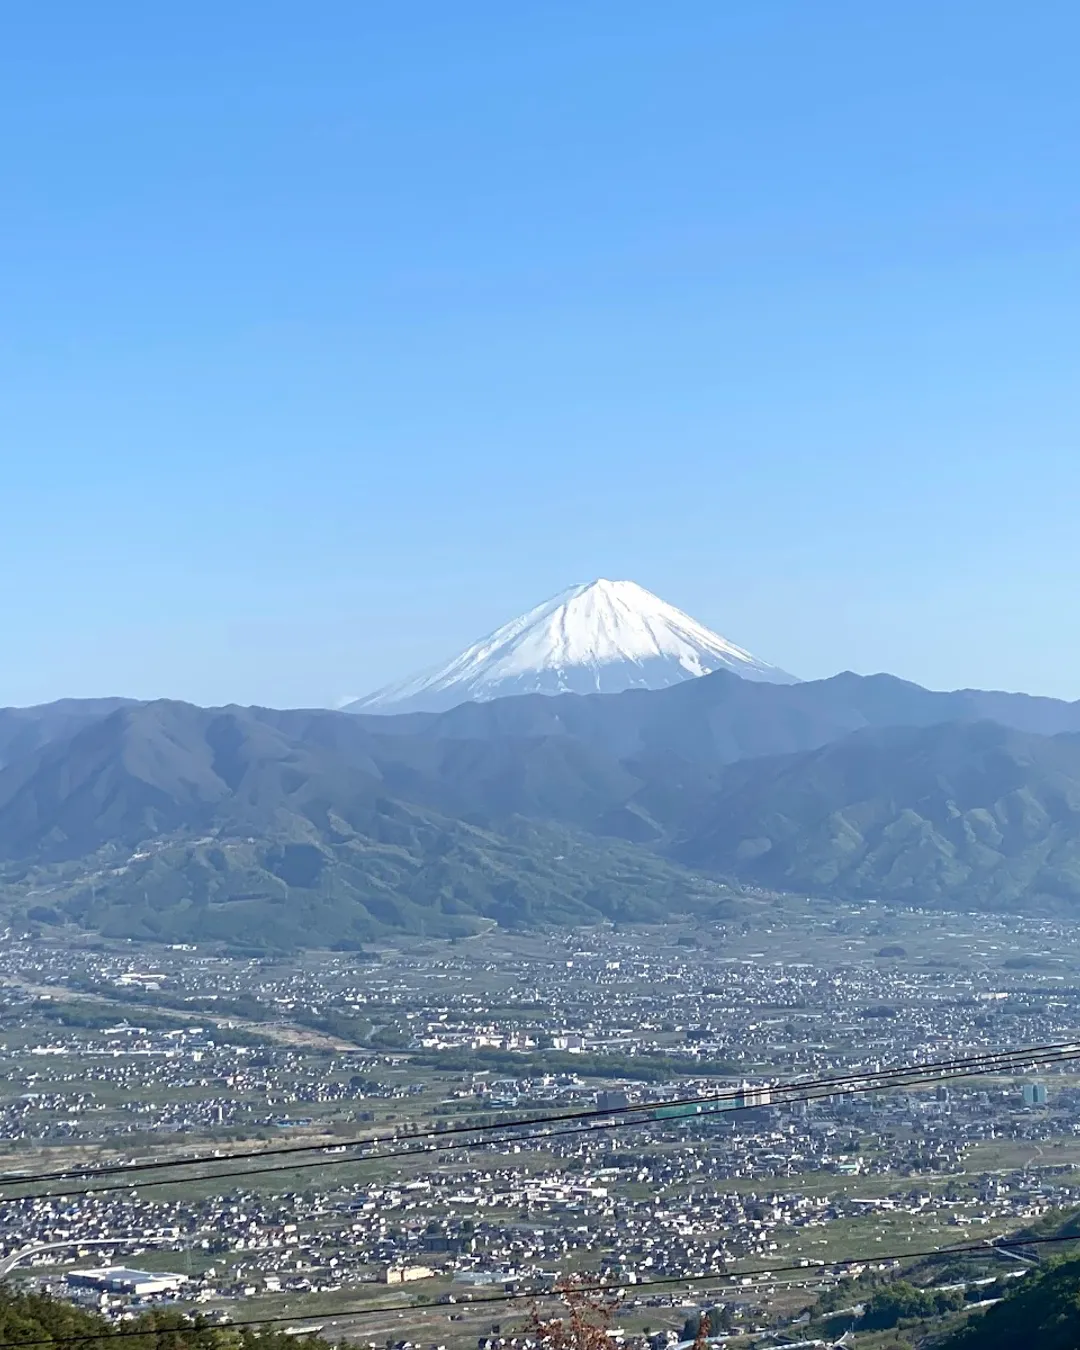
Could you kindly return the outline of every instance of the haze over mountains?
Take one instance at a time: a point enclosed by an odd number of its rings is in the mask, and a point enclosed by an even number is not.
[[[755,682],[722,671],[661,689],[587,695],[526,695],[401,716],[102,701],[0,711],[0,895],[8,912],[133,936],[188,940],[222,939],[253,947],[360,942],[390,927],[445,934],[470,932],[484,919],[515,926],[617,919],[660,921],[673,912],[715,913],[741,885],[924,905],[1072,911],[1080,902],[1080,704],[982,691],[932,692],[889,676],[852,676],[787,685]]]
[[[718,670],[728,670],[747,679],[790,684],[795,678],[741,649],[635,583],[602,579],[571,587],[475,643],[439,669],[391,685],[348,705],[351,712],[442,711],[466,701],[484,701],[516,694],[615,693],[631,688],[658,689]]]

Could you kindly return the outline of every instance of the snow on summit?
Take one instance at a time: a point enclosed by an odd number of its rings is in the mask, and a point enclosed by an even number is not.
[[[515,694],[614,693],[633,688],[656,689],[719,670],[728,670],[750,680],[791,683],[795,678],[749,654],[634,582],[601,580],[572,587],[483,638],[440,669],[387,687],[348,705],[350,711],[375,713],[438,712],[466,701],[483,701]]]

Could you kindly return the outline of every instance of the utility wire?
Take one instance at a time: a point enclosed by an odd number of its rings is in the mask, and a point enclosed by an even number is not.
[[[432,1302],[389,1304],[334,1311],[233,1320],[220,1324],[223,1329],[276,1325],[282,1323],[339,1321],[349,1318],[382,1316],[395,1313],[415,1313],[455,1306],[477,1307],[561,1297],[562,1292],[616,1294],[628,1288],[638,1291],[657,1287],[707,1283],[717,1285],[729,1280],[768,1275],[822,1273],[827,1270],[894,1261],[986,1254],[995,1250],[1076,1242],[1080,1235],[1025,1238],[994,1237],[963,1245],[834,1260],[824,1260],[695,1275],[681,1275],[651,1279],[628,1286],[625,1280],[575,1284],[565,1291],[555,1288],[517,1290],[470,1300],[466,1304],[448,1305]],[[130,1329],[93,1334],[52,1337],[46,1339],[0,1342],[0,1350],[33,1350],[37,1348],[143,1336],[174,1335],[215,1329],[218,1324],[196,1320],[182,1328]]]
[[[73,1198],[155,1187],[217,1181],[320,1168],[396,1160],[468,1149],[481,1149],[510,1144],[539,1143],[566,1136],[622,1128],[643,1123],[639,1112],[628,1119],[626,1107],[610,1112],[593,1112],[517,1121],[500,1126],[466,1127],[472,1134],[578,1120],[584,1115],[590,1120],[564,1129],[544,1129],[525,1134],[497,1135],[398,1149],[390,1152],[348,1157],[321,1157],[313,1161],[278,1164],[268,1167],[250,1167],[189,1177],[160,1177],[144,1181],[128,1181],[57,1192],[32,1192],[0,1196],[0,1204],[55,1198]],[[1074,1041],[1067,1049],[1042,1052],[1042,1047],[1027,1047],[1016,1051],[895,1069],[869,1074],[794,1084],[769,1090],[771,1107],[822,1101],[840,1091],[853,1096],[896,1088],[927,1086],[944,1081],[1011,1071],[1035,1062],[1045,1065],[1073,1062],[1080,1058],[1080,1049]],[[729,1114],[758,1109],[767,1103],[732,1101],[730,1094],[721,1099],[713,1096],[647,1104],[644,1109],[651,1112],[704,1102],[731,1102],[686,1120],[700,1119],[702,1115]],[[202,1165],[230,1159],[199,1159]],[[23,1185],[35,1179],[27,1176],[19,1179]],[[192,1165],[176,1161],[172,1167]],[[246,1156],[257,1160],[261,1155],[257,1153]],[[663,1117],[648,1123],[665,1123]]]
[[[1071,1062],[1080,1056],[1080,1049],[1039,1054],[1040,1047],[1026,1047],[1021,1050],[913,1066],[900,1067],[882,1072],[791,1084],[771,1090],[781,1095],[768,1104],[787,1105],[819,1100],[834,1095],[838,1088],[851,1095],[896,1087],[923,1086],[955,1078],[1012,1071],[1035,1060],[1042,1064]],[[731,1101],[739,1093],[673,1100],[626,1108],[507,1122],[502,1125],[458,1127],[453,1133],[465,1130],[474,1135],[509,1128],[521,1128],[589,1117],[600,1121],[574,1129],[465,1140],[354,1157],[323,1157],[313,1162],[238,1169],[231,1172],[218,1172],[189,1180],[211,1181],[267,1173],[412,1157],[461,1149],[482,1148],[504,1143],[526,1142],[599,1129],[620,1128],[641,1122],[637,1119],[606,1119],[602,1118],[705,1102],[733,1102],[725,1110],[734,1112],[755,1109],[762,1103]],[[79,1190],[0,1197],[0,1203],[31,1198],[68,1197],[155,1186],[182,1184],[185,1178],[172,1177],[144,1182],[128,1182],[106,1187],[96,1186]],[[166,1161],[137,1166],[133,1169],[189,1166],[185,1160]],[[400,1136],[396,1142],[427,1137],[439,1137],[452,1131],[427,1131],[424,1135]],[[232,1160],[226,1156],[198,1159],[203,1165]],[[254,1161],[270,1152],[248,1154]],[[314,1150],[325,1153],[331,1146],[321,1145]],[[38,1180],[27,1176],[19,1181]],[[901,1082],[899,1074],[910,1075]]]
[[[316,1152],[343,1147],[372,1147],[429,1137],[443,1137],[485,1129],[503,1129],[547,1123],[649,1112],[663,1106],[699,1104],[737,1099],[744,1089],[735,1088],[725,1091],[603,1109],[599,1108],[497,1121],[488,1126],[458,1125],[403,1135],[399,1133],[372,1136],[357,1140],[325,1144],[287,1145],[268,1149],[237,1151],[212,1155],[190,1155],[185,1158],[99,1166],[91,1165],[48,1173],[0,1175],[0,1185],[29,1181],[38,1182],[125,1173],[208,1163]],[[828,1083],[838,1085],[884,1076],[985,1061],[1037,1055],[1061,1050],[1080,1049],[1080,1039],[984,1053],[952,1060],[930,1061],[818,1080],[805,1079],[772,1086],[769,1091],[803,1090]]]
[[[208,1166],[242,1160],[260,1161],[268,1157],[322,1153],[338,1149],[373,1148],[428,1139],[498,1130],[524,1129],[541,1125],[624,1117],[628,1119],[670,1107],[730,1103],[737,1106],[744,1089],[738,1088],[725,1091],[617,1107],[508,1119],[485,1125],[458,1125],[414,1133],[373,1136],[364,1139],[328,1144],[288,1145],[262,1150],[246,1150],[214,1155],[191,1155],[181,1158],[82,1167],[42,1173],[14,1173],[0,1176],[0,1185],[37,1184],[81,1178],[93,1179],[194,1166]],[[813,1080],[794,1081],[761,1088],[778,1099],[792,1093],[828,1088],[838,1092],[855,1090],[849,1085],[885,1081],[892,1077],[941,1071],[962,1076],[964,1067],[1000,1064],[1003,1069],[1034,1059],[1043,1062],[1063,1051],[1080,1052],[1080,1040],[1043,1044],[952,1059],[898,1066],[888,1069]],[[232,1177],[241,1173],[214,1174]],[[392,1157],[398,1154],[385,1154],[376,1156]]]

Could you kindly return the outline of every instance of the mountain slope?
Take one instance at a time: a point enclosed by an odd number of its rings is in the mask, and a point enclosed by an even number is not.
[[[739,760],[813,749],[865,728],[992,720],[1021,731],[1047,735],[1080,730],[1080,704],[988,690],[932,691],[887,674],[864,677],[850,673],[785,686],[750,682],[720,671],[658,692],[628,691],[616,696],[526,696],[460,705],[442,713],[358,718],[371,734],[436,740],[459,739],[504,742],[521,738],[571,738],[599,753],[621,760],[673,756],[710,769]]]
[[[49,907],[118,935],[233,938],[275,944],[351,940],[389,925],[429,932],[466,931],[485,916],[503,923],[590,922],[603,915],[646,918],[699,909],[703,890],[694,872],[777,889],[963,907],[1074,908],[1079,902],[1080,705],[976,691],[935,693],[887,676],[853,676],[789,686],[754,683],[720,672],[659,691],[586,696],[526,696],[459,706],[444,713],[370,717],[323,710],[205,709],[169,702],[34,709],[6,720],[25,744],[0,771],[0,899],[11,905],[49,888]]]
[[[52,703],[23,708],[0,708],[0,769],[52,740],[66,737],[81,728],[100,720],[118,708],[129,705],[134,701],[121,698],[63,699]]]
[[[376,776],[364,774],[363,768],[296,743],[238,708],[209,710],[166,700],[120,708],[67,738],[54,740],[0,772],[0,857],[34,856],[53,861],[80,857],[107,844],[129,847],[175,830],[204,830],[216,821],[264,825],[283,806],[294,812],[310,809],[312,795],[320,792],[348,802],[352,817],[364,817],[380,787]]]
[[[520,694],[613,693],[632,688],[658,689],[723,668],[750,680],[789,684],[793,678],[754,657],[631,581],[600,580],[568,589],[477,642],[440,669],[384,688],[349,705],[352,712],[440,711],[468,701],[483,701]]]
[[[165,701],[119,709],[64,740],[53,740],[0,773],[0,899],[48,893],[47,917],[75,921],[113,935],[176,941],[223,939],[258,948],[357,942],[391,927],[437,935],[472,932],[483,918],[509,926],[594,922],[603,916],[658,921],[674,910],[700,907],[701,888],[680,867],[617,842],[590,838],[546,823],[504,817],[497,832],[392,796],[365,750],[358,724],[341,714],[296,715],[309,734],[305,743],[246,709],[207,710]],[[326,733],[336,723],[343,734],[340,743]]]
[[[1073,907],[1080,903],[1080,737],[1039,737],[986,722],[863,731],[812,752],[729,765],[720,786],[686,821],[672,854],[688,865],[713,869],[778,889],[929,905],[955,903],[973,907]]]
[[[985,720],[1043,735],[1080,730],[1080,703],[1022,694],[979,690],[933,691],[886,674],[860,676],[849,672],[822,680],[780,685],[747,681],[722,671],[654,692],[634,689],[615,696],[522,696],[459,705],[440,713],[358,716],[322,710],[247,709],[243,711],[295,738],[346,755],[366,753],[375,738],[399,737],[425,743],[463,740],[503,743],[541,738],[572,739],[594,752],[619,761],[667,754],[711,768],[741,759],[813,749],[863,728]],[[27,709],[0,709],[0,766],[102,719],[117,708],[140,706],[123,699],[107,700],[69,700]]]
[[[1080,1260],[1073,1258],[1053,1262],[1032,1271],[1001,1300],[985,1311],[973,1315],[965,1326],[937,1343],[940,1350],[1014,1350],[1021,1346],[1037,1347],[1041,1350],[1074,1350],[1080,1343]]]

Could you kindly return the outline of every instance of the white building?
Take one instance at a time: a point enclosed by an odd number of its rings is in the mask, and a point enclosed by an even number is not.
[[[104,1292],[142,1296],[177,1291],[188,1281],[185,1275],[167,1272],[147,1272],[121,1267],[106,1267],[68,1272],[65,1277],[66,1283],[74,1287],[89,1288]]]

